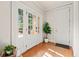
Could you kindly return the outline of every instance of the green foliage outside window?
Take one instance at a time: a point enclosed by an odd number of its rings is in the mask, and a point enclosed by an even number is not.
[[[22,9],[18,9],[18,19],[19,17],[18,21],[19,31],[21,33],[23,33],[23,10]]]
[[[31,34],[32,26],[32,20],[33,18],[31,13],[29,13],[28,16],[28,34]]]

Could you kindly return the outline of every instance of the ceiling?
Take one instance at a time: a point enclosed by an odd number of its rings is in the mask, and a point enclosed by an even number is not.
[[[38,8],[39,7],[45,11],[47,11],[54,8],[59,7],[63,5],[65,5],[73,2],[69,1],[33,1],[33,4],[34,2],[37,6],[38,4]]]

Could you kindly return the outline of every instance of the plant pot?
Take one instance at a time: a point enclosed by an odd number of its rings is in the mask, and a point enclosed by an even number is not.
[[[1,57],[16,57],[16,52],[17,52],[15,47],[12,51],[8,51],[2,52]]]
[[[8,51],[6,51],[5,50],[6,54],[10,55],[12,52],[12,50]]]
[[[44,39],[44,42],[47,43],[48,43],[48,39]]]

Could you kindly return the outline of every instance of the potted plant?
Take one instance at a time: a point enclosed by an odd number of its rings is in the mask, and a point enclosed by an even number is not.
[[[48,23],[49,22],[45,22],[43,26],[43,32],[45,33],[44,42],[48,42],[48,34],[51,34],[51,28]]]
[[[4,54],[5,56],[9,56],[13,55],[16,48],[16,47],[12,45],[9,45],[5,46],[4,50]]]

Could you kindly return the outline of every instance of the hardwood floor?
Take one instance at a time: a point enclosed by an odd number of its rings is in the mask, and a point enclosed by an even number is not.
[[[36,46],[30,49],[21,55],[24,57],[72,57],[72,49],[70,47],[69,49],[63,48],[56,46],[54,45],[56,44],[50,43],[41,43]]]

